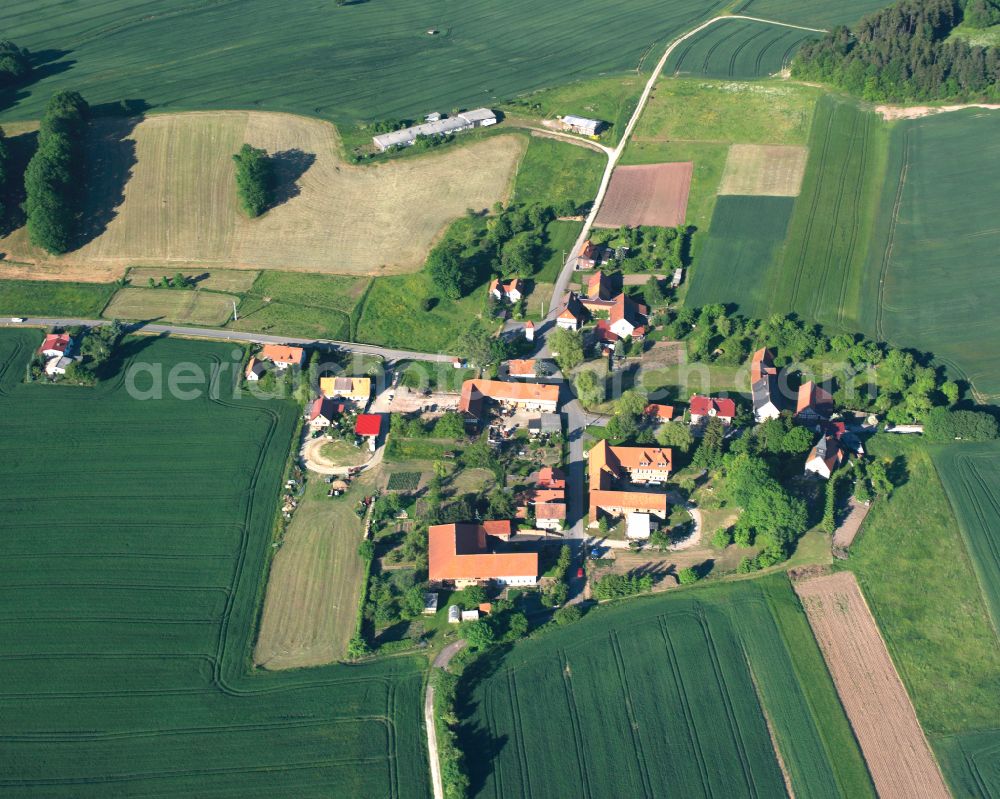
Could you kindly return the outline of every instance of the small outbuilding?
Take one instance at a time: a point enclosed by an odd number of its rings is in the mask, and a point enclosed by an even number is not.
[[[438,609],[438,600],[439,594],[436,592],[424,592],[424,604],[423,615],[434,615]]]
[[[462,614],[460,608],[456,605],[451,605],[448,609],[448,624],[458,624],[462,619]]]

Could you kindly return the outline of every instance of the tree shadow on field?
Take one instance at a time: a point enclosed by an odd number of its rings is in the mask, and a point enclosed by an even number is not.
[[[136,143],[131,134],[144,117],[140,114],[135,116],[98,118],[93,120],[88,130],[86,150],[87,154],[85,186],[86,194],[74,249],[80,248],[104,233],[108,226],[117,216],[125,198],[125,188],[132,175],[133,168],[137,162]],[[146,106],[142,101],[125,101],[121,103],[95,107],[95,114],[112,111],[116,108],[126,109]],[[143,103],[133,107],[132,103]]]
[[[26,219],[22,206],[25,200],[24,181],[24,174],[28,164],[37,149],[38,143],[37,130],[13,136],[6,139],[9,156],[7,167],[8,177],[6,184],[6,192],[0,194],[0,199],[4,206],[4,211],[0,216],[0,236],[4,236],[25,225]]]
[[[490,729],[472,720],[478,706],[473,697],[474,687],[498,673],[511,646],[496,647],[470,664],[463,673],[456,692],[456,714],[461,721],[458,726],[458,745],[463,753],[470,782],[469,796],[477,795],[485,785],[496,766],[496,760],[510,738],[506,735],[494,736]]]
[[[888,466],[886,470],[886,474],[890,482],[894,488],[898,488],[907,483],[909,479],[909,470],[907,465],[906,458],[902,455],[897,455]]]
[[[297,148],[273,153],[270,157],[273,168],[274,182],[273,201],[268,208],[274,208],[299,195],[301,191],[297,182],[316,160],[316,155],[312,153],[307,153]]]
[[[72,52],[67,50],[47,49],[31,53],[30,57],[32,72],[24,81],[16,85],[0,87],[0,112],[16,106],[20,101],[30,98],[31,92],[27,88],[44,79],[70,70],[77,62],[73,60],[60,60]]]

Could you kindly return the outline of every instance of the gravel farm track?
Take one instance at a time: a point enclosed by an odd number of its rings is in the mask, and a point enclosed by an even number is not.
[[[950,794],[918,721],[912,704],[893,664],[877,626],[853,574],[848,571],[803,579],[794,584],[862,750],[880,799],[911,799],[918,796],[927,799],[947,799]]]

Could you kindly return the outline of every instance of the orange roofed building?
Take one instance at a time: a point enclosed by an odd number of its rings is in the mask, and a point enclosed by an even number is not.
[[[471,379],[463,383],[458,409],[462,413],[477,420],[482,417],[486,400],[492,400],[501,404],[527,410],[536,410],[555,413],[558,405],[559,389],[558,385],[546,385],[531,383],[518,383],[484,379]]]
[[[278,370],[282,370],[290,366],[301,366],[304,361],[304,350],[299,347],[265,344],[257,357],[261,360],[273,362]]]
[[[661,482],[668,479],[672,465],[672,452],[669,448],[649,447],[613,447],[603,440],[588,452],[590,526],[597,526],[599,510],[617,516],[629,513],[649,513],[665,519],[667,514],[667,500],[665,494],[614,490],[613,486],[615,482],[626,478],[635,483]]]
[[[538,576],[538,553],[495,553],[490,551],[489,538],[510,538],[512,527],[511,521],[486,521],[481,524],[463,523],[431,526],[428,531],[428,577],[432,583],[453,583],[458,589],[483,582],[494,581],[504,585],[527,586],[536,585]]]

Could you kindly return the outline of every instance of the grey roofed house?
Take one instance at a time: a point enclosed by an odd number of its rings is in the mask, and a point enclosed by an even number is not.
[[[496,115],[490,109],[483,108],[465,112],[446,119],[441,119],[374,136],[372,141],[381,152],[393,146],[408,146],[413,144],[419,136],[445,135],[478,127],[488,126],[496,123]]]
[[[777,375],[768,374],[752,384],[752,396],[755,418],[758,423],[780,416],[780,390]]]
[[[562,432],[561,416],[557,413],[543,413],[537,418],[529,420],[528,427],[530,435],[557,434]]]
[[[596,135],[603,124],[601,121],[572,115],[564,115],[561,120],[565,126],[577,132],[588,135]]]

